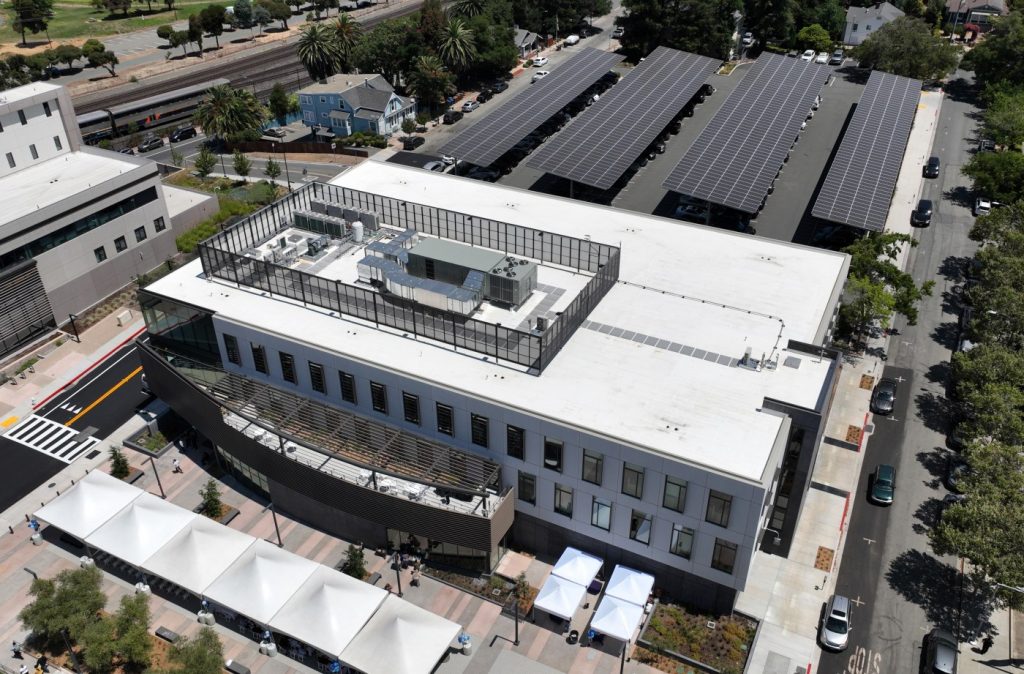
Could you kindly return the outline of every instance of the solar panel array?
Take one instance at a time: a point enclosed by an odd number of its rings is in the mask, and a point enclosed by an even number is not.
[[[831,71],[827,66],[765,52],[756,61],[710,123],[702,132],[663,184],[667,189],[752,214],[757,212],[818,94]]]
[[[720,65],[721,61],[659,46],[616,86],[535,154],[527,165],[568,179],[601,189],[609,189],[666,127]]]
[[[871,75],[853,115],[812,210],[815,217],[874,231],[883,231],[919,99],[922,83],[918,80],[875,71]]]
[[[528,86],[503,102],[482,120],[462,132],[441,148],[443,153],[480,166],[488,166],[564,107],[622,60],[623,56],[586,47],[578,54],[551,71],[548,76]]]

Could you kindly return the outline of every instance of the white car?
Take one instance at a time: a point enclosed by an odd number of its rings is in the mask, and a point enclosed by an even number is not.
[[[541,71],[536,71],[533,75],[531,79],[531,84],[546,77],[551,73],[546,70],[539,70]]]
[[[748,47],[752,46],[754,42],[754,38],[752,32],[744,32],[742,39],[742,44],[744,47]]]
[[[532,62],[534,67],[541,67],[546,65],[549,61],[548,57],[541,56],[533,58]]]
[[[624,28],[620,26],[616,26],[611,35],[612,39],[621,39],[624,34]]]
[[[580,41],[580,36],[577,34],[571,34],[564,39],[564,44],[570,46],[578,44]]]
[[[829,59],[828,53],[823,51],[818,53],[814,61],[815,63],[820,64],[827,64]]]
[[[802,60],[810,62],[810,61],[814,60],[816,54],[814,50],[809,49],[804,52],[801,56]]]
[[[455,164],[455,157],[450,155],[442,155],[441,160],[444,164],[449,166]]]
[[[973,213],[975,217],[987,215],[991,212],[992,204],[991,200],[983,197],[978,197],[975,202],[973,209]]]

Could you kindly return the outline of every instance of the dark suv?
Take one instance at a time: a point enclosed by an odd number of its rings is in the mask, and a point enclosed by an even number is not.
[[[162,148],[164,145],[162,138],[154,136],[142,140],[138,146],[138,150],[141,154],[148,151]]]
[[[187,139],[197,137],[197,132],[195,128],[191,126],[178,128],[169,135],[169,139],[172,143],[181,141]]]
[[[463,118],[463,112],[454,110],[450,110],[444,113],[443,123],[449,125],[453,124],[457,122]]]
[[[411,151],[421,146],[425,143],[425,138],[418,136],[411,136],[402,138],[403,149],[407,151]]]
[[[495,94],[503,92],[507,90],[509,86],[506,81],[501,80],[497,80],[490,86],[490,90]]]
[[[936,156],[931,156],[928,160],[923,170],[924,177],[929,178],[935,178],[939,177],[940,169],[940,159]]]
[[[928,199],[921,199],[917,207],[911,214],[911,224],[918,226],[929,226],[932,220],[933,206],[933,202]]]

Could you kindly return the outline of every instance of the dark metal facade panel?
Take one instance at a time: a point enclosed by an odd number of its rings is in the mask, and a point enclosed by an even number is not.
[[[527,165],[571,180],[602,189],[611,188],[628,168],[655,140],[671,121],[696,94],[707,79],[720,65],[721,61],[664,47],[659,47],[588,110],[534,154]]]
[[[812,210],[814,217],[874,231],[883,231],[920,97],[921,84],[919,80],[873,71],[856,108]]]
[[[25,261],[0,272],[0,354],[6,353],[29,340],[35,335],[54,326],[55,322],[49,299],[34,260]]]
[[[591,48],[585,48],[576,55],[553,70],[547,77],[532,84],[506,100],[482,120],[463,131],[442,147],[442,152],[463,161],[482,166],[488,166],[578,96],[625,57]],[[528,71],[524,76],[531,76]]]
[[[713,119],[702,132],[663,184],[666,189],[752,214],[757,212],[794,141],[816,97],[832,71],[826,66],[766,52],[759,57]]]

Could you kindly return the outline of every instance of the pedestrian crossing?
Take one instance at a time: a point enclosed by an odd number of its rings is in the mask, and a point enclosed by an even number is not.
[[[55,421],[36,415],[31,415],[16,425],[4,434],[5,438],[46,454],[56,459],[69,464],[101,441],[95,437],[79,438],[80,432]],[[69,405],[60,407],[74,413],[78,411]]]

